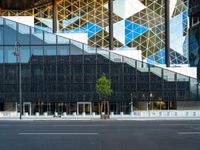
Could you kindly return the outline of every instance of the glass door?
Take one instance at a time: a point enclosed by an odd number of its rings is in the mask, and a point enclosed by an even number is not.
[[[86,103],[85,106],[85,113],[86,115],[90,115],[91,113],[91,103]]]
[[[84,104],[78,104],[77,107],[77,114],[79,115],[83,114],[84,110]]]
[[[28,113],[28,115],[31,115],[31,103],[29,102],[24,102],[23,105],[23,111],[24,115],[26,113]]]
[[[78,102],[77,105],[77,115],[83,115],[81,114],[91,115],[92,112],[91,107],[91,102]]]

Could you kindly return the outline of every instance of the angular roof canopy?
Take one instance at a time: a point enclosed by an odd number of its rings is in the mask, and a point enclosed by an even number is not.
[[[26,9],[40,5],[51,2],[53,0],[0,0],[0,6],[2,9],[6,9],[21,10]]]

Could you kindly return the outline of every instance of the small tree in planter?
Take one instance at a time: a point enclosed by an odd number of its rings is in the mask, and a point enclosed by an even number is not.
[[[108,97],[111,96],[112,92],[111,86],[111,82],[105,75],[104,73],[96,82],[96,91],[99,96],[100,102],[100,110],[101,118],[105,119],[108,118],[109,118],[109,104]],[[104,113],[104,114],[102,113],[103,111]]]

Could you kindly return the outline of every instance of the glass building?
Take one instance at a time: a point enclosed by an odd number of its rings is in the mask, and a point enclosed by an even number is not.
[[[13,1],[3,0],[0,2],[2,6],[1,11],[1,16],[34,16],[34,21],[35,27],[49,32],[53,32],[53,27],[56,27],[55,32],[62,33],[87,33],[87,43],[91,46],[103,48],[108,48],[109,42],[109,25],[108,4],[108,0],[32,0],[30,1],[26,0],[17,2]],[[144,61],[153,64],[165,64],[165,0],[113,0],[113,24],[114,48],[135,48],[142,51],[142,57]],[[187,0],[169,0],[169,7],[170,11],[169,15],[170,33],[170,39],[169,43],[170,47],[170,64],[187,64],[188,62],[188,11],[188,5]]]
[[[13,53],[17,47],[20,49],[21,56],[22,76],[22,96],[24,107],[31,110],[31,113],[40,112],[47,112],[52,113],[56,111],[60,113],[64,112],[71,113],[73,112],[82,113],[84,104],[84,110],[88,113],[94,112],[99,113],[99,101],[98,96],[95,91],[95,81],[104,73],[107,77],[111,79],[113,92],[110,98],[110,103],[111,111],[118,113],[122,111],[128,113],[130,110],[129,102],[134,101],[135,109],[176,109],[176,101],[195,101],[199,100],[199,89],[196,79],[192,78],[142,62],[116,54],[110,51],[93,47],[46,32],[24,25],[6,19],[0,18],[1,35],[0,52],[1,61],[0,68],[1,75],[0,84],[1,95],[0,97],[2,110],[10,107],[18,102],[19,92],[19,65],[17,60]],[[16,41],[21,44],[16,46]]]
[[[114,48],[135,48],[142,51],[143,60],[141,61],[121,55],[107,49],[109,43],[108,38],[109,34],[108,25],[108,0],[76,0],[38,1],[40,0],[26,1],[13,5],[11,1],[1,1],[1,7],[0,11],[2,16],[34,16],[34,27],[27,26],[2,17],[0,19],[0,111],[14,111],[19,104],[19,74],[21,73],[22,98],[24,111],[30,114],[43,113],[53,114],[54,112],[72,114],[73,112],[90,114],[93,112],[100,113],[100,101],[95,89],[95,82],[103,73],[111,80],[113,93],[109,98],[109,103],[110,111],[117,114],[121,112],[128,113],[131,111],[131,105],[137,110],[160,110],[177,109],[192,102],[196,105],[200,99],[200,86],[197,81],[197,79],[165,69],[155,65],[165,63],[165,26],[164,0],[155,1],[143,0],[115,0],[113,22]],[[180,64],[188,62],[187,51],[187,18],[187,1],[177,0],[169,6],[173,10],[170,16],[170,24],[171,32],[175,30],[175,25],[180,26],[176,33],[170,34],[170,55],[170,63]],[[82,32],[87,34],[88,45],[83,43],[57,35],[55,32],[71,33]],[[21,64],[14,54],[16,50],[20,50]],[[129,6],[133,6],[134,1],[135,10],[128,9]],[[181,36],[180,41],[173,43],[176,38]],[[123,6],[121,10],[116,9],[120,6]]]
[[[189,13],[190,17],[190,24],[189,41],[190,39],[189,46],[189,55],[190,65],[193,66],[197,66],[198,74],[198,78],[200,81],[200,6],[199,1],[195,0],[190,0],[190,9]]]

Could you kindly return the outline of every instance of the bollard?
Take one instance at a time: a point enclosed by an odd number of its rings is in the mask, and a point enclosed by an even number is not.
[[[30,115],[26,112],[25,111],[24,116],[28,117],[26,116],[28,116]]]
[[[120,116],[123,117],[124,113],[122,112],[120,112]]]
[[[94,118],[96,114],[95,113],[94,111],[92,114],[92,115]]]
[[[73,116],[76,116],[76,112],[73,112]]]
[[[114,116],[114,112],[112,112],[110,114],[112,118]]]
[[[54,116],[57,117],[58,115],[58,113],[56,112],[54,112]]]
[[[65,118],[67,116],[66,112],[64,112],[63,115]]]
[[[44,116],[47,117],[47,112],[44,112]]]
[[[134,112],[132,112],[130,113],[131,117],[134,117]]]
[[[35,115],[38,116],[39,116],[39,112],[36,112]]]

